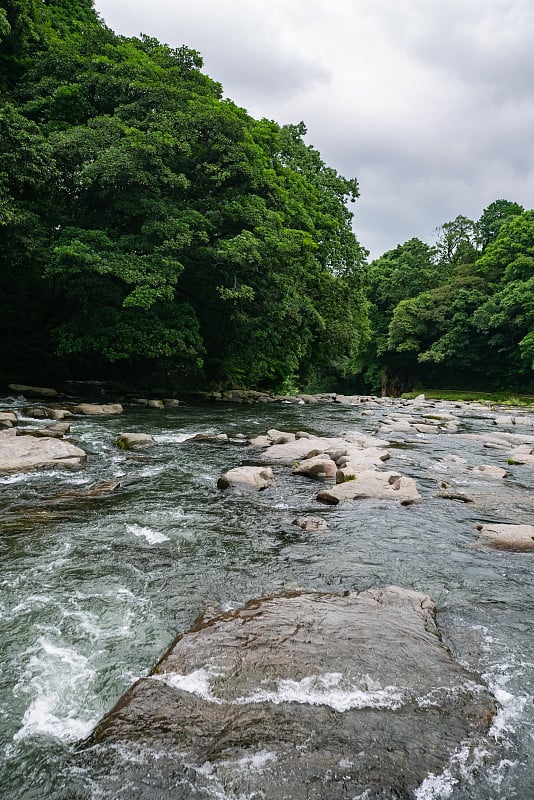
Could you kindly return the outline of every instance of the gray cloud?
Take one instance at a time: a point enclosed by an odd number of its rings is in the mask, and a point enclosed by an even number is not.
[[[304,120],[309,128],[308,141],[318,148],[326,161],[345,175],[359,179],[362,197],[356,205],[355,229],[361,242],[376,255],[415,235],[430,242],[434,228],[461,213],[476,219],[490,202],[503,196],[531,208],[534,194],[534,54],[530,39],[534,24],[534,6],[527,0],[448,0],[447,4],[416,0],[401,4],[396,0],[341,0],[328,4],[318,0],[198,0],[193,4],[166,0],[96,0],[96,7],[114,30],[131,36],[144,31],[174,45],[186,44],[202,52],[207,73],[222,83],[226,94],[257,117],[265,116],[283,123]]]

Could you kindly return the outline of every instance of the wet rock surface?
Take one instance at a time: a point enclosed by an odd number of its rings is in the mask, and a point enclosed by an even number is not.
[[[268,488],[273,485],[275,479],[271,467],[249,467],[245,466],[232,469],[227,472],[219,478],[217,485],[220,490],[224,490],[231,489],[244,491],[253,490],[259,491]]]
[[[154,446],[156,443],[152,435],[143,433],[129,432],[121,432],[116,442],[118,446],[125,450],[129,450]]]
[[[480,543],[496,550],[507,550],[517,552],[534,552],[534,525],[508,524],[491,524],[477,525],[479,532],[478,539]]]
[[[442,643],[434,619],[434,607],[428,595],[395,587],[342,594],[292,593],[257,599],[232,612],[209,609],[188,632],[178,638],[150,675],[136,683],[101,722],[85,745],[85,763],[105,765],[110,787],[114,787],[108,760],[116,759],[122,743],[131,743],[154,755],[155,774],[143,767],[151,779],[139,784],[134,763],[121,776],[131,798],[153,798],[173,783],[176,798],[208,797],[215,781],[227,796],[238,789],[252,796],[298,800],[309,798],[348,799],[367,791],[366,798],[408,798],[429,772],[439,773],[459,743],[474,742],[487,730],[495,711],[494,700],[479,679],[456,663]],[[239,783],[239,766],[254,761],[262,768],[248,771],[245,782]]]
[[[25,472],[38,469],[55,467],[66,468],[79,468],[86,459],[86,453],[80,448],[64,440],[47,437],[39,438],[32,436],[17,436],[15,428],[9,428],[0,433],[0,475],[19,472]]]

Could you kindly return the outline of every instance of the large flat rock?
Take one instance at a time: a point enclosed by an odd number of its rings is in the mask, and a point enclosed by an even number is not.
[[[530,552],[534,551],[534,525],[522,524],[497,524],[488,523],[476,526],[479,531],[478,539],[480,543],[497,550],[506,550],[518,552]]]
[[[86,452],[67,441],[59,439],[43,437],[39,438],[32,436],[17,436],[15,428],[0,431],[0,474],[23,472],[44,468],[78,468],[86,459]]]
[[[440,774],[457,746],[477,742],[491,723],[495,710],[493,698],[477,677],[458,664],[441,641],[434,617],[434,606],[427,595],[393,586],[359,593],[327,594],[298,592],[260,598],[232,611],[208,610],[187,633],[179,636],[149,676],[138,681],[99,724],[82,749],[81,758],[107,796],[144,800],[156,798],[263,797],[273,800],[338,800],[360,796],[409,798],[429,773]]]

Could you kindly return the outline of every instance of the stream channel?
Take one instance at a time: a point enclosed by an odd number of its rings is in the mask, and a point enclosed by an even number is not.
[[[227,784],[205,765],[202,780],[189,792],[173,784],[144,795],[134,783],[143,781],[143,753],[134,750],[116,755],[116,783],[107,784],[76,756],[77,746],[137,679],[147,674],[177,635],[187,630],[210,603],[229,611],[265,594],[298,590],[339,593],[395,585],[430,594],[437,607],[437,624],[444,642],[461,665],[481,678],[496,699],[498,711],[486,736],[469,746],[456,748],[443,772],[428,776],[410,796],[417,800],[529,800],[534,797],[534,605],[533,574],[534,554],[493,550],[477,544],[475,524],[489,522],[533,524],[534,467],[507,464],[501,450],[484,449],[482,440],[448,433],[385,436],[392,444],[387,467],[415,479],[424,501],[405,507],[390,501],[365,500],[326,507],[316,502],[317,480],[292,475],[289,467],[275,467],[276,486],[263,492],[238,494],[217,490],[217,477],[234,466],[258,463],[255,451],[231,437],[261,435],[271,428],[330,436],[351,429],[374,435],[385,413],[429,414],[429,409],[369,402],[358,405],[209,404],[160,410],[127,408],[121,417],[75,418],[69,436],[88,453],[87,463],[78,471],[51,470],[0,477],[0,797],[4,800],[112,800],[116,798],[258,800],[281,796],[250,776],[268,768],[269,754],[264,751],[240,766]],[[487,502],[467,503],[435,496],[447,468],[440,458],[450,453],[466,458],[470,465],[495,464],[509,470],[505,482],[471,478],[470,487],[487,494]],[[64,489],[86,488],[100,481],[121,479],[121,489],[109,497],[64,505],[50,505],[46,500]],[[460,434],[494,431],[495,411],[472,405],[436,407],[461,416]],[[113,443],[120,431],[153,433],[158,445],[146,451],[123,452]],[[304,514],[322,516],[328,529],[307,533],[291,523]],[[20,412],[20,425],[40,425],[22,414],[22,398],[3,398],[0,405]],[[184,442],[198,432],[230,435],[231,442]],[[415,742],[418,730],[409,730],[405,737]],[[329,798],[327,788],[310,796]]]

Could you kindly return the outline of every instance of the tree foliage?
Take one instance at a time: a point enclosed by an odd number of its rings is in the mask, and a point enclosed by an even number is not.
[[[97,376],[137,370],[175,380],[271,387],[294,381],[306,382],[311,375],[336,363],[352,368],[367,328],[361,274],[367,254],[354,237],[347,202],[358,198],[358,184],[325,165],[316,149],[306,144],[304,124],[282,127],[269,120],[256,120],[223,96],[221,86],[203,73],[200,55],[188,47],[171,48],[150,37],[126,38],[115,35],[97,18],[90,0],[8,0],[0,15],[0,35],[3,39],[0,75],[8,97],[1,110],[0,223],[6,243],[0,262],[5,335],[22,339],[29,353],[35,345],[54,352],[65,369],[78,376]],[[15,321],[23,317],[29,322],[23,336]]]
[[[420,385],[530,389],[534,379],[534,211],[525,211],[519,204],[499,199],[486,208],[478,221],[473,222],[462,215],[440,227],[436,244],[432,249],[417,240],[411,240],[373,262],[367,272],[367,296],[370,301],[373,332],[362,369],[371,387],[395,393]]]

